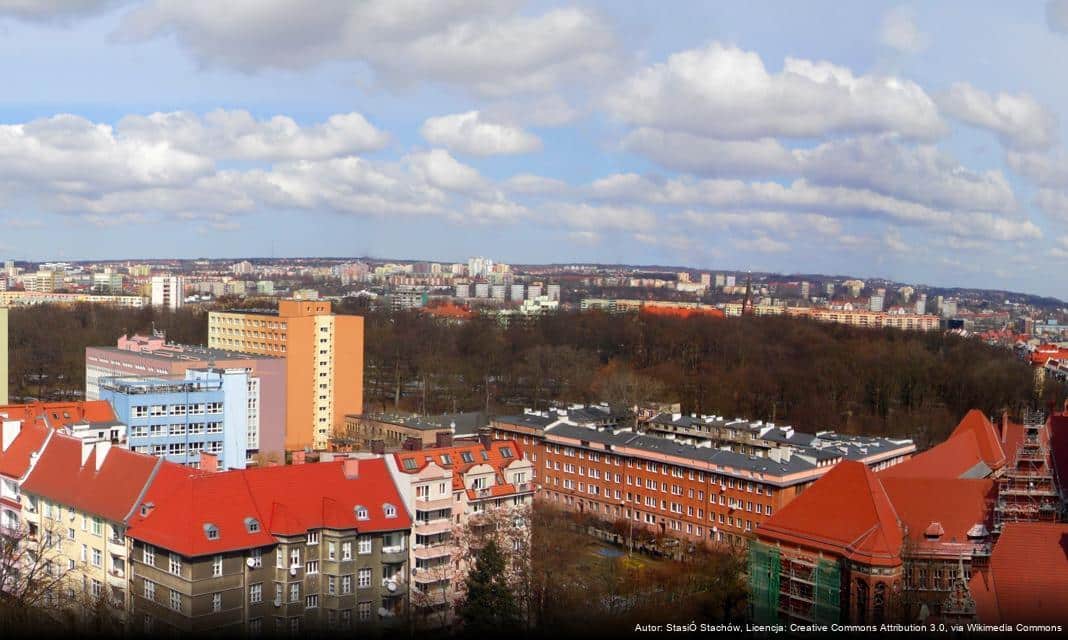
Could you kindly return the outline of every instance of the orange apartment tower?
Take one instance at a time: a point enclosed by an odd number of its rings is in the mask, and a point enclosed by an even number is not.
[[[332,314],[330,301],[312,300],[280,300],[277,312],[210,312],[209,317],[209,347],[286,358],[285,447],[288,452],[310,447],[317,450],[326,449],[332,432],[344,424],[344,415],[363,413],[364,317]]]

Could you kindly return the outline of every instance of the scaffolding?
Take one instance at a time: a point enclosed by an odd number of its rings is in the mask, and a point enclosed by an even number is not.
[[[751,542],[749,556],[750,611],[754,622],[765,624],[787,621],[830,624],[840,622],[841,585],[840,570],[838,562],[825,559],[781,554],[778,548],[758,542]]]
[[[1057,520],[1060,507],[1060,498],[1054,478],[1047,441],[1046,416],[1040,412],[1027,412],[1024,416],[1024,433],[1013,460],[998,479],[998,496],[994,511],[994,533],[999,535],[1004,524],[1010,522],[1053,522]]]

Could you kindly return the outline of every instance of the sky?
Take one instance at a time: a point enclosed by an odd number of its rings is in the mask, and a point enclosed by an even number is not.
[[[935,285],[1005,289],[1068,298],[1068,153],[1065,149],[1068,91],[1060,66],[1068,59],[1068,0],[1025,2],[620,2],[538,3],[513,0],[0,0],[0,257],[27,260],[210,257],[371,256],[460,262],[476,254],[511,263],[586,262],[676,265],[705,269],[845,274]]]

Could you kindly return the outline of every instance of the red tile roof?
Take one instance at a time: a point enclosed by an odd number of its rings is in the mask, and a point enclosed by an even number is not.
[[[145,516],[139,510],[130,521],[128,536],[191,557],[274,544],[274,535],[302,535],[309,530],[323,528],[365,531],[391,531],[411,528],[411,521],[383,459],[360,459],[356,478],[345,477],[343,461],[268,467],[210,473],[181,468],[160,473],[141,503],[154,505]],[[204,528],[210,524],[219,530],[219,538],[209,541]],[[248,517],[259,522],[258,531],[250,532],[246,523]],[[356,506],[367,508],[368,519],[357,519]],[[384,510],[387,503],[396,509],[396,517],[387,517]]]
[[[97,450],[90,453],[83,467],[81,460],[83,442],[79,439],[55,433],[43,450],[39,460],[22,485],[22,491],[99,516],[109,521],[122,522],[130,514],[161,460],[154,457],[111,446],[98,471],[96,462]]]
[[[46,426],[32,423],[22,425],[18,434],[13,440],[6,451],[0,452],[0,475],[15,479],[22,477],[29,468],[32,453],[38,451],[44,444],[50,431]]]
[[[997,430],[981,411],[971,410],[964,417],[947,440],[919,454],[904,462],[880,471],[880,477],[909,477],[960,478],[983,463],[992,471],[1005,465],[1006,459]]]
[[[862,463],[854,461],[842,461],[757,529],[758,536],[773,538],[817,550],[829,551],[846,558],[874,565],[894,566],[900,564],[902,533],[897,516],[886,492],[869,468]]]
[[[10,419],[50,426],[54,428],[66,427],[78,423],[100,423],[115,422],[117,419],[112,407],[106,400],[96,400],[98,401],[37,403],[17,405],[6,405],[0,406],[0,416],[6,416]]]
[[[969,585],[976,600],[978,618],[981,622],[991,624],[1009,623],[1068,624],[1068,524],[1036,523],[1007,523],[992,553],[989,569],[973,570]]]
[[[996,494],[996,482],[989,479],[921,478],[879,476],[880,481],[887,493],[897,516],[907,528],[907,537],[915,553],[937,554],[957,556],[959,552],[967,551],[969,556],[975,544],[969,541],[967,534],[976,524],[981,524],[989,529],[991,525],[988,515]],[[929,539],[927,533],[933,533],[936,528],[942,532],[937,539]]]
[[[472,467],[478,464],[489,464],[498,474],[514,461],[523,457],[523,450],[515,440],[494,440],[487,449],[479,441],[448,447],[437,447],[414,451],[403,451],[393,454],[399,470],[406,473],[416,473],[426,467],[432,458],[438,467],[454,470],[454,480],[464,475]],[[463,453],[469,454],[473,462],[464,462]],[[501,453],[506,447],[512,455],[506,457]],[[405,466],[405,460],[411,460],[410,468]],[[448,456],[449,462],[445,462],[444,456]]]

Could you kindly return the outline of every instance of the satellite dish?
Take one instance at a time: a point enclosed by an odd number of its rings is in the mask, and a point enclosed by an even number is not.
[[[297,574],[298,569],[295,565],[290,568],[290,575],[292,576],[296,576]]]
[[[393,580],[390,580],[386,582],[386,586],[387,590],[391,592],[395,592],[396,591],[398,587],[397,583]]]
[[[255,560],[251,557],[246,558],[246,563],[249,568],[253,568],[255,565]]]

